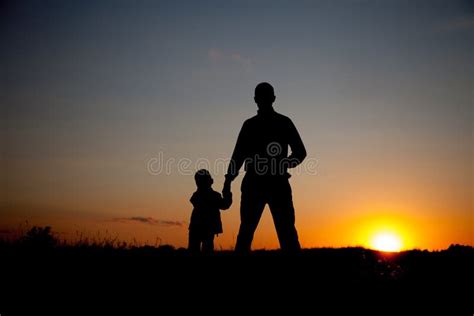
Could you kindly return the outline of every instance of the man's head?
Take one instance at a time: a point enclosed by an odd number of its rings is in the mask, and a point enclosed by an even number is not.
[[[271,108],[271,107],[274,102],[276,97],[275,96],[273,87],[268,83],[267,82],[264,82],[260,83],[256,86],[255,91],[254,99],[257,104],[259,109],[264,110]]]
[[[195,174],[195,180],[196,184],[199,189],[204,189],[209,188],[212,186],[213,182],[213,180],[208,170],[204,169],[199,169]]]

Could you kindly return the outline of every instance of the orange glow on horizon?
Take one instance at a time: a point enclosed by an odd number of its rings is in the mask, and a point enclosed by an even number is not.
[[[390,232],[380,232],[374,236],[371,242],[370,246],[372,249],[387,252],[399,252],[402,248],[402,243],[400,238],[397,234]]]
[[[414,236],[415,228],[410,224],[414,224],[407,219],[400,216],[378,215],[372,215],[373,217],[367,219],[359,226],[359,244],[361,244],[365,247],[371,249],[386,252],[396,252],[416,248],[416,237]]]

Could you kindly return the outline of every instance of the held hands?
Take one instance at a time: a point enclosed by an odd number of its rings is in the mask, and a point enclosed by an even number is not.
[[[232,178],[231,178],[227,175],[226,174],[224,185],[222,192],[223,200],[223,204],[221,209],[228,209],[232,204],[232,199],[231,186]]]
[[[231,184],[232,180],[230,176],[228,175],[226,175],[225,178],[225,180],[222,192],[223,194],[227,194],[231,193]]]

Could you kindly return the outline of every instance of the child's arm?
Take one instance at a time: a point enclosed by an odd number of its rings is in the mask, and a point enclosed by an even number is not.
[[[220,209],[225,210],[229,208],[231,206],[232,202],[231,183],[231,182],[226,176],[226,181],[225,181],[222,193],[221,205]]]
[[[224,192],[222,193],[223,197],[222,196],[221,202],[220,209],[225,210],[227,210],[232,204],[232,194],[229,190],[229,192]]]

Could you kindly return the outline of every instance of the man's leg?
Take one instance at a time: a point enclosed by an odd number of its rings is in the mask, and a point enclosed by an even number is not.
[[[292,191],[288,179],[283,178],[281,179],[277,179],[271,184],[272,188],[271,192],[269,192],[269,204],[280,244],[281,250],[288,252],[296,252],[300,250],[300,246],[297,233],[295,226],[295,213],[292,198]]]
[[[235,251],[241,253],[246,253],[250,252],[254,234],[265,206],[265,199],[258,184],[255,179],[245,177],[242,183],[241,206],[240,212],[241,218],[241,222],[236,244]]]

